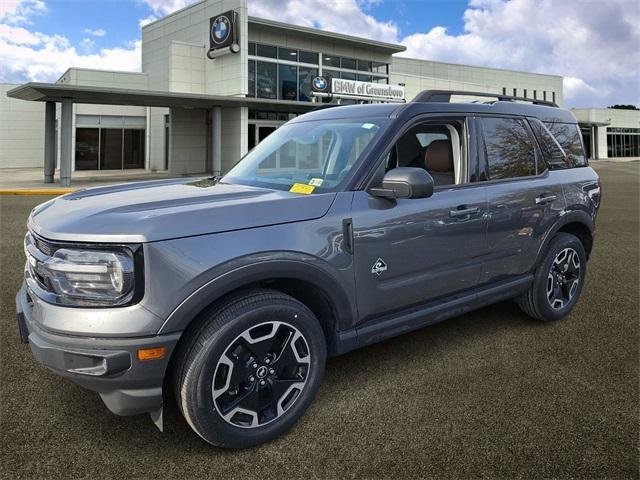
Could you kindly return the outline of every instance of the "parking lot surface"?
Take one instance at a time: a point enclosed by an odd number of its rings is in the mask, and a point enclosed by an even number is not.
[[[165,408],[165,432],[160,434],[147,416],[120,417],[110,414],[98,396],[54,375],[36,362],[26,345],[19,343],[13,298],[20,285],[24,258],[21,244],[29,210],[48,196],[0,196],[0,458],[0,478],[280,478],[339,477],[538,478],[543,477],[638,478],[639,390],[639,209],[640,163],[604,163],[596,167],[603,180],[603,203],[598,221],[596,242],[580,302],[569,317],[551,325],[532,321],[509,301],[330,360],[320,393],[303,420],[282,438],[252,450],[225,451],[211,447],[190,430],[171,398]]]

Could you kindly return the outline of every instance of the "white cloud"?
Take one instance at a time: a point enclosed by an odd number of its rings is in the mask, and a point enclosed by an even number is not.
[[[37,33],[33,33],[21,27],[15,27],[4,24],[0,24],[0,40],[6,40],[18,45],[37,45],[41,43],[42,39],[41,40],[42,35]]]
[[[84,33],[97,37],[104,37],[106,34],[106,30],[102,29],[103,28],[93,29],[87,28],[83,30],[83,34]]]
[[[105,48],[95,51],[95,41],[89,37],[85,37],[76,45],[72,45],[68,38],[57,34],[51,35],[29,30],[14,24],[19,23],[29,24],[29,17],[44,12],[47,8],[41,0],[0,0],[0,66],[0,83],[18,83],[31,81],[54,82],[70,67],[90,68],[111,70],[140,71],[141,53],[141,42],[137,40],[120,47]],[[85,32],[98,37],[106,35],[104,29],[91,30]]]
[[[275,0],[268,1],[257,0],[248,0],[249,15],[271,19],[283,22],[341,33],[390,42],[397,41],[398,37],[398,29],[395,23],[391,21],[379,21],[362,9],[376,3],[376,0]]]
[[[380,0],[248,0],[248,6],[250,15],[299,25],[386,41],[397,41],[398,30],[394,22],[379,21],[364,11],[381,2]],[[196,0],[143,0],[151,9],[153,13],[151,17],[139,21],[141,26],[160,17],[192,4]]]
[[[29,22],[27,18],[35,14],[43,14],[47,9],[43,0],[0,0],[0,21],[13,24]]]
[[[485,66],[565,76],[565,103],[571,106],[602,106],[617,103],[640,103],[640,4],[633,0],[530,0],[469,0],[469,5],[464,14],[464,31],[458,35],[452,35],[441,25],[426,31],[401,37],[396,23],[377,20],[365,11],[378,0],[248,0],[250,15],[385,41],[401,43],[407,47],[406,56],[431,60]],[[146,1],[161,3],[157,0]]]
[[[147,4],[156,15],[163,16],[183,8],[194,3],[198,0],[143,0],[145,4]]]
[[[570,106],[604,106],[616,103],[640,103],[640,5],[633,0],[492,0],[469,0],[469,6],[464,14],[464,31],[455,36],[440,26],[404,37],[400,36],[398,26],[392,21],[379,21],[367,12],[378,0],[248,0],[250,15],[383,41],[402,43],[408,48],[405,55],[416,58],[561,75],[564,79],[565,103]],[[53,81],[70,66],[137,71],[140,67],[140,43],[93,52],[85,40],[74,47],[66,38],[59,35],[48,36],[15,25],[28,22],[29,16],[43,13],[47,8],[42,0],[0,0],[0,81]],[[141,26],[188,5],[195,0],[141,0],[151,8],[151,15],[138,21]]]
[[[92,52],[95,46],[95,41],[88,37],[84,37],[79,44],[80,48],[85,52]]]
[[[144,18],[139,19],[138,22],[139,27],[141,28],[152,22],[156,21],[159,18],[152,14]]]
[[[401,40],[407,47],[406,56],[419,58],[560,75],[564,77],[565,103],[571,106],[601,106],[616,103],[640,103],[640,90],[638,80],[640,73],[640,7],[636,2],[625,0],[609,0],[605,2],[590,0],[515,0],[508,2],[496,0],[472,0],[464,15],[464,33],[452,36],[443,27],[436,27],[425,33],[416,33]]]
[[[141,51],[141,42],[137,41],[131,46],[100,49],[96,52],[90,52],[93,48],[92,40],[88,38],[76,48],[65,37],[58,35],[51,36],[36,32],[31,37],[23,33],[21,41],[17,41],[5,28],[0,28],[0,63],[3,67],[0,71],[0,83],[18,83],[31,81],[44,82],[54,82],[70,67],[131,71],[140,71]]]

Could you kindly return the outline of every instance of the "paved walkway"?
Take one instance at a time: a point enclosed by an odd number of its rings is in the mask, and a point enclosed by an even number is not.
[[[106,171],[77,171],[72,173],[71,185],[70,189],[63,189],[59,182],[59,171],[55,172],[54,183],[44,183],[43,168],[5,168],[0,170],[0,193],[25,193],[35,191],[32,193],[42,193],[55,190],[55,194],[63,191],[71,191],[80,188],[129,182],[160,179],[178,177],[182,175],[170,174],[166,171],[152,172],[141,169]],[[205,173],[184,176],[206,176]]]

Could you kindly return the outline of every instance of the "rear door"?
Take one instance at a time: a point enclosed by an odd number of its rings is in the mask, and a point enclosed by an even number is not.
[[[481,135],[482,142],[479,178],[486,186],[487,190],[489,219],[487,232],[488,252],[483,268],[480,284],[496,281],[520,275],[530,271],[535,261],[539,240],[564,211],[565,205],[561,183],[547,170],[539,147],[526,118],[481,116],[477,118],[477,125]]]

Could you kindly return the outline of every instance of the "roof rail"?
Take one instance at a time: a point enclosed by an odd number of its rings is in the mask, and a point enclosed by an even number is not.
[[[512,102],[517,101],[528,102],[537,105],[541,105],[558,108],[558,105],[550,101],[498,94],[482,92],[447,90],[424,90],[417,95],[411,102],[429,103],[434,102],[438,102],[449,103],[452,95],[474,96],[481,97],[496,98],[500,101]]]

